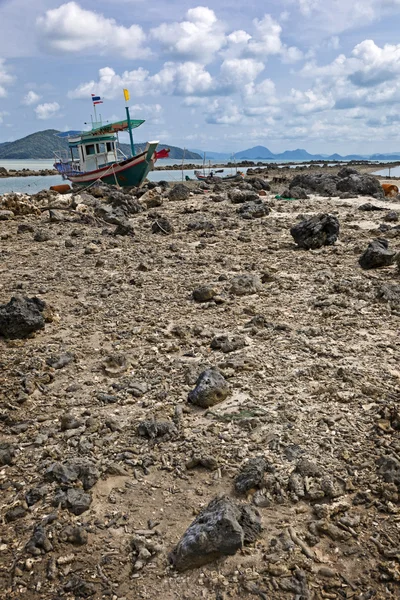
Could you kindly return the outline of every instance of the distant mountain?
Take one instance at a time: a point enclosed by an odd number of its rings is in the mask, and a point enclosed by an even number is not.
[[[268,148],[261,146],[257,146],[252,148],[251,148],[234,154],[234,158],[242,160],[245,159],[251,160],[264,159],[275,159],[276,155],[271,152]]]
[[[54,152],[68,150],[68,143],[66,139],[55,136],[59,131],[52,129],[46,130],[34,133],[13,142],[0,143],[0,160],[7,159],[54,159]],[[181,160],[184,152],[182,148],[160,144],[158,149],[169,148],[171,151],[169,157],[171,159]],[[198,154],[185,150],[185,159],[201,159],[202,157]],[[126,144],[120,144],[121,149],[127,156],[131,156],[130,145]],[[146,143],[139,143],[135,145],[135,151],[138,152],[144,149]]]
[[[323,155],[313,155],[309,153],[303,149],[295,149],[297,150],[286,151],[277,155],[275,155],[277,159],[284,160],[314,160],[319,159],[323,160]]]
[[[197,149],[191,149],[191,152],[199,154],[203,159],[205,154],[206,162],[208,159],[215,160],[228,160],[232,158],[233,154],[231,153],[225,153],[209,151],[205,151]]]

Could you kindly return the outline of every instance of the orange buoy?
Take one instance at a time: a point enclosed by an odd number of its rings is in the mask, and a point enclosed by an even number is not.
[[[59,193],[62,194],[70,193],[72,190],[72,188],[67,184],[61,184],[59,185],[55,185],[50,187],[50,189]]]

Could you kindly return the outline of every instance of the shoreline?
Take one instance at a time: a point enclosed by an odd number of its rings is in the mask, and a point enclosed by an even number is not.
[[[157,166],[153,171],[174,171],[199,170],[214,171],[218,169],[243,168],[254,169],[259,173],[264,170],[273,170],[277,169],[281,170],[287,168],[308,169],[313,167],[322,168],[334,168],[341,165],[352,166],[365,169],[370,172],[387,168],[394,168],[400,166],[400,161],[390,161],[383,163],[372,163],[368,161],[308,161],[300,162],[296,161],[288,162],[267,162],[244,160],[239,163],[234,163],[230,162],[213,164],[211,167],[190,163]],[[0,179],[5,179],[34,176],[38,177],[59,175],[58,171],[54,169],[44,169],[36,170],[24,168],[20,170],[12,169],[8,170],[4,167],[0,167]]]

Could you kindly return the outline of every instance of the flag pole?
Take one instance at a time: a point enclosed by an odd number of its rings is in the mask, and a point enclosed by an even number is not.
[[[124,92],[124,96],[126,103],[126,110],[128,127],[130,139],[130,142],[132,157],[135,156],[135,152],[133,136],[132,129],[130,121],[130,116],[128,103],[130,98],[129,90],[125,89],[122,91]]]

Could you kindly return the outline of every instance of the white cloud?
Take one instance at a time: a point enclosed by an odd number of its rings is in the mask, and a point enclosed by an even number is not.
[[[206,7],[198,7],[189,9],[186,15],[187,20],[180,22],[168,23],[164,23],[157,27],[152,29],[150,33],[151,37],[160,43],[163,51],[168,54],[173,58],[180,60],[191,61],[196,61],[206,64],[212,60],[217,52],[223,47],[226,42],[222,24],[218,21],[214,11]]]
[[[147,48],[143,47],[146,37],[141,27],[134,24],[129,27],[118,25],[114,19],[105,17],[99,13],[84,9],[78,4],[72,1],[61,5],[57,8],[49,10],[41,17],[37,18],[37,26],[40,37],[41,44],[48,50],[64,53],[80,53],[85,52],[89,54],[102,55],[109,53],[119,54],[127,58],[149,58],[150,52]]]
[[[248,45],[248,51],[256,55],[264,55],[279,54],[282,49],[282,42],[280,36],[281,36],[282,28],[268,13],[261,20],[255,19],[253,23],[255,30],[255,34],[249,42]]]
[[[123,99],[122,90],[124,88],[134,90],[135,97],[142,97],[149,93],[148,84],[149,72],[142,68],[130,71],[125,71],[119,76],[111,67],[104,67],[99,70],[99,78],[97,82],[93,80],[79,85],[76,89],[69,92],[68,97],[74,99],[90,99],[90,95],[93,93],[99,94],[103,99],[113,99],[119,96]]]
[[[367,25],[381,18],[390,14],[399,12],[400,8],[400,0],[354,0],[350,2],[347,0],[331,0],[328,2],[325,0],[293,0],[298,7],[302,15],[308,19],[306,27],[320,32],[335,33]]]
[[[27,106],[33,105],[38,103],[41,97],[38,94],[31,90],[24,97],[22,101],[23,104]]]
[[[57,115],[57,114],[60,109],[60,105],[56,102],[50,103],[44,103],[37,106],[34,110],[38,119],[43,120],[49,119]]]
[[[6,88],[14,82],[15,77],[10,74],[4,58],[0,58],[0,98],[6,96],[7,92]]]
[[[251,59],[227,59],[221,64],[220,73],[218,77],[218,87],[221,91],[226,89],[231,92],[241,90],[243,86],[254,81],[257,77],[264,69],[264,65],[262,62]]]

